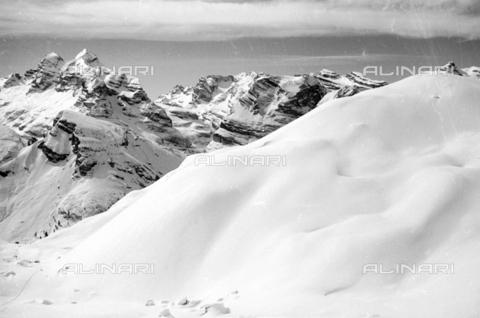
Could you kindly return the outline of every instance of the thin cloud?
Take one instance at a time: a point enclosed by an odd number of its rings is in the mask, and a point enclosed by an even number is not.
[[[480,38],[480,8],[476,0],[335,0],[303,0],[297,1],[275,0],[266,1],[234,0],[223,1],[213,0],[194,1],[174,0],[165,1],[143,0],[102,0],[96,1],[74,0],[55,0],[51,1],[23,0],[0,3],[0,36],[44,35],[52,37],[161,40],[188,41],[222,40],[246,37],[292,37],[299,36],[389,34],[421,38],[428,38],[440,36],[452,36],[474,39]]]
[[[376,63],[388,61],[396,61],[400,58],[406,58],[413,57],[408,55],[392,54],[372,54],[364,53],[366,54],[352,55],[334,55],[312,56],[302,56],[298,55],[290,56],[274,55],[269,57],[273,59],[279,61],[284,64],[299,65],[310,65],[314,64],[326,66],[331,65],[338,65],[339,63],[356,65],[359,62],[364,62],[369,63],[376,62]]]

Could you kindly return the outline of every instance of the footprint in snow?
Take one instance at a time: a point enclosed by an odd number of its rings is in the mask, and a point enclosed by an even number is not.
[[[229,308],[225,306],[224,302],[224,298],[219,298],[216,302],[210,303],[205,303],[200,300],[190,300],[186,297],[184,297],[175,302],[161,301],[160,306],[166,307],[160,312],[159,317],[172,318],[179,316],[189,315],[193,314],[197,315],[201,317],[211,317],[223,315],[228,314],[231,312]],[[236,296],[238,292],[235,292],[231,294]]]
[[[16,275],[17,274],[13,271],[3,271],[5,272],[0,272],[0,276],[7,277]]]
[[[231,312],[229,308],[225,307],[225,305],[221,302],[218,303],[208,304],[201,307],[200,310],[203,311],[202,316],[206,317],[210,317],[228,314]]]
[[[39,304],[46,305],[51,305],[54,304],[50,301],[45,299],[36,299],[35,302]]]
[[[21,260],[17,262],[17,266],[18,265],[25,267],[31,267],[31,264],[32,262],[28,260]]]
[[[177,301],[177,303],[175,304],[177,307],[190,308],[197,306],[202,301],[198,300],[189,300],[185,297]]]
[[[167,307],[166,309],[162,310],[159,315],[159,317],[170,318],[175,318],[171,313],[169,309]]]

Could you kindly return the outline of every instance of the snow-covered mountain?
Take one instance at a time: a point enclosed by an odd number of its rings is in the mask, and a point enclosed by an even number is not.
[[[66,62],[53,52],[40,61],[37,69],[27,71],[24,77],[17,74],[9,75],[0,82],[0,123],[3,135],[0,145],[0,237],[8,240],[29,241],[47,236],[58,229],[72,224],[86,217],[103,212],[130,191],[146,187],[179,165],[184,157],[182,150],[186,149],[188,142],[172,125],[171,121],[163,110],[151,103],[136,77],[115,74],[103,65],[93,53],[83,50],[72,60]]]
[[[16,157],[19,152],[24,146],[22,140],[18,134],[17,134],[11,129],[5,126],[0,125],[0,165],[11,160]],[[4,171],[3,173],[5,176],[6,174]]]
[[[387,82],[371,80],[364,77],[359,73],[353,72],[343,76],[328,70],[323,70],[317,73],[292,76],[274,76],[261,73],[244,73],[234,76],[227,76],[211,75],[200,79],[195,87],[176,86],[172,91],[159,97],[155,103],[167,111],[168,115],[172,118],[174,127],[190,138],[196,146],[197,152],[206,151],[211,151],[228,146],[244,145],[263,137],[314,109],[323,98],[331,99],[351,96],[363,90],[385,86]]]
[[[447,63],[447,64],[440,68],[435,71],[442,74],[447,74],[461,76],[473,77],[474,78],[480,79],[480,67],[473,66],[469,68],[465,68],[461,69],[453,62],[451,61]]]
[[[17,73],[14,73],[2,78],[0,78],[0,90],[3,89],[11,87],[20,85],[22,83],[23,79],[21,75]]]
[[[366,79],[356,72],[344,76],[325,70],[315,74],[292,76],[273,76],[260,73],[243,73],[236,76],[210,76],[202,78],[194,88],[177,87],[170,93],[162,96],[153,104],[136,77],[114,73],[102,64],[94,53],[84,50],[73,59],[66,61],[56,53],[50,53],[41,60],[36,69],[28,70],[24,76],[15,73],[0,79],[0,124],[7,133],[0,150],[4,158],[0,162],[0,227],[1,237],[8,240],[29,241],[44,237],[81,219],[103,212],[130,191],[148,186],[169,171],[177,167],[186,155],[234,145],[244,145],[263,137],[314,109],[321,101],[353,95],[362,90],[383,86],[387,83]]]
[[[3,314],[7,317],[20,317],[35,311],[36,317],[86,317],[108,316],[131,317],[199,317],[225,315],[233,317],[371,317],[386,318],[423,317],[428,318],[475,317],[479,311],[480,222],[480,115],[480,82],[475,77],[439,75],[414,76],[378,89],[364,91],[348,98],[328,100],[291,123],[248,145],[189,156],[178,168],[145,189],[131,192],[104,213],[83,220],[30,245],[3,244],[1,266]],[[14,154],[18,138],[11,134],[6,140]],[[68,123],[76,113],[66,112]],[[399,266],[408,266],[411,270],[398,271]],[[231,158],[242,159],[234,165]],[[98,266],[107,266],[103,273]]]

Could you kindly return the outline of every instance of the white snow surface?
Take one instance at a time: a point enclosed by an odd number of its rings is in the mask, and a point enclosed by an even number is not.
[[[0,316],[5,317],[24,317],[35,313],[35,317],[155,317],[197,317],[202,314],[259,317],[433,317],[477,317],[480,311],[480,276],[477,272],[480,265],[480,117],[480,82],[472,77],[440,76],[415,76],[381,88],[362,92],[352,97],[326,102],[307,114],[256,142],[211,153],[217,163],[228,160],[228,156],[286,156],[286,165],[196,166],[195,161],[201,154],[188,157],[180,167],[147,188],[132,192],[105,213],[84,220],[31,245],[1,244],[0,269]],[[80,264],[87,270],[98,264],[133,264],[154,264],[154,274],[64,274],[58,271],[66,264]],[[451,264],[455,273],[419,274],[362,274],[363,267],[369,263],[382,264],[387,271],[397,264]]]
[[[0,125],[0,165],[10,160],[15,157],[24,145],[20,137],[16,132],[9,128],[5,126]]]

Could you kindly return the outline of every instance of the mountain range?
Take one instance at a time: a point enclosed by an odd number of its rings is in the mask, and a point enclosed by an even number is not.
[[[2,156],[0,160],[0,231],[4,239],[24,242],[46,237],[60,228],[67,227],[84,218],[103,212],[128,193],[148,186],[179,165],[187,155],[208,152],[225,147],[244,145],[263,137],[314,109],[322,101],[354,95],[361,91],[384,86],[386,82],[370,80],[355,72],[343,76],[325,69],[317,73],[292,76],[274,76],[254,72],[225,76],[211,75],[200,79],[195,87],[175,86],[171,92],[162,95],[153,102],[147,95],[136,77],[124,74],[116,74],[102,64],[94,53],[84,50],[68,62],[55,53],[50,53],[39,62],[37,69],[29,70],[23,75],[16,73],[0,79],[0,124],[6,136],[0,144]]]

